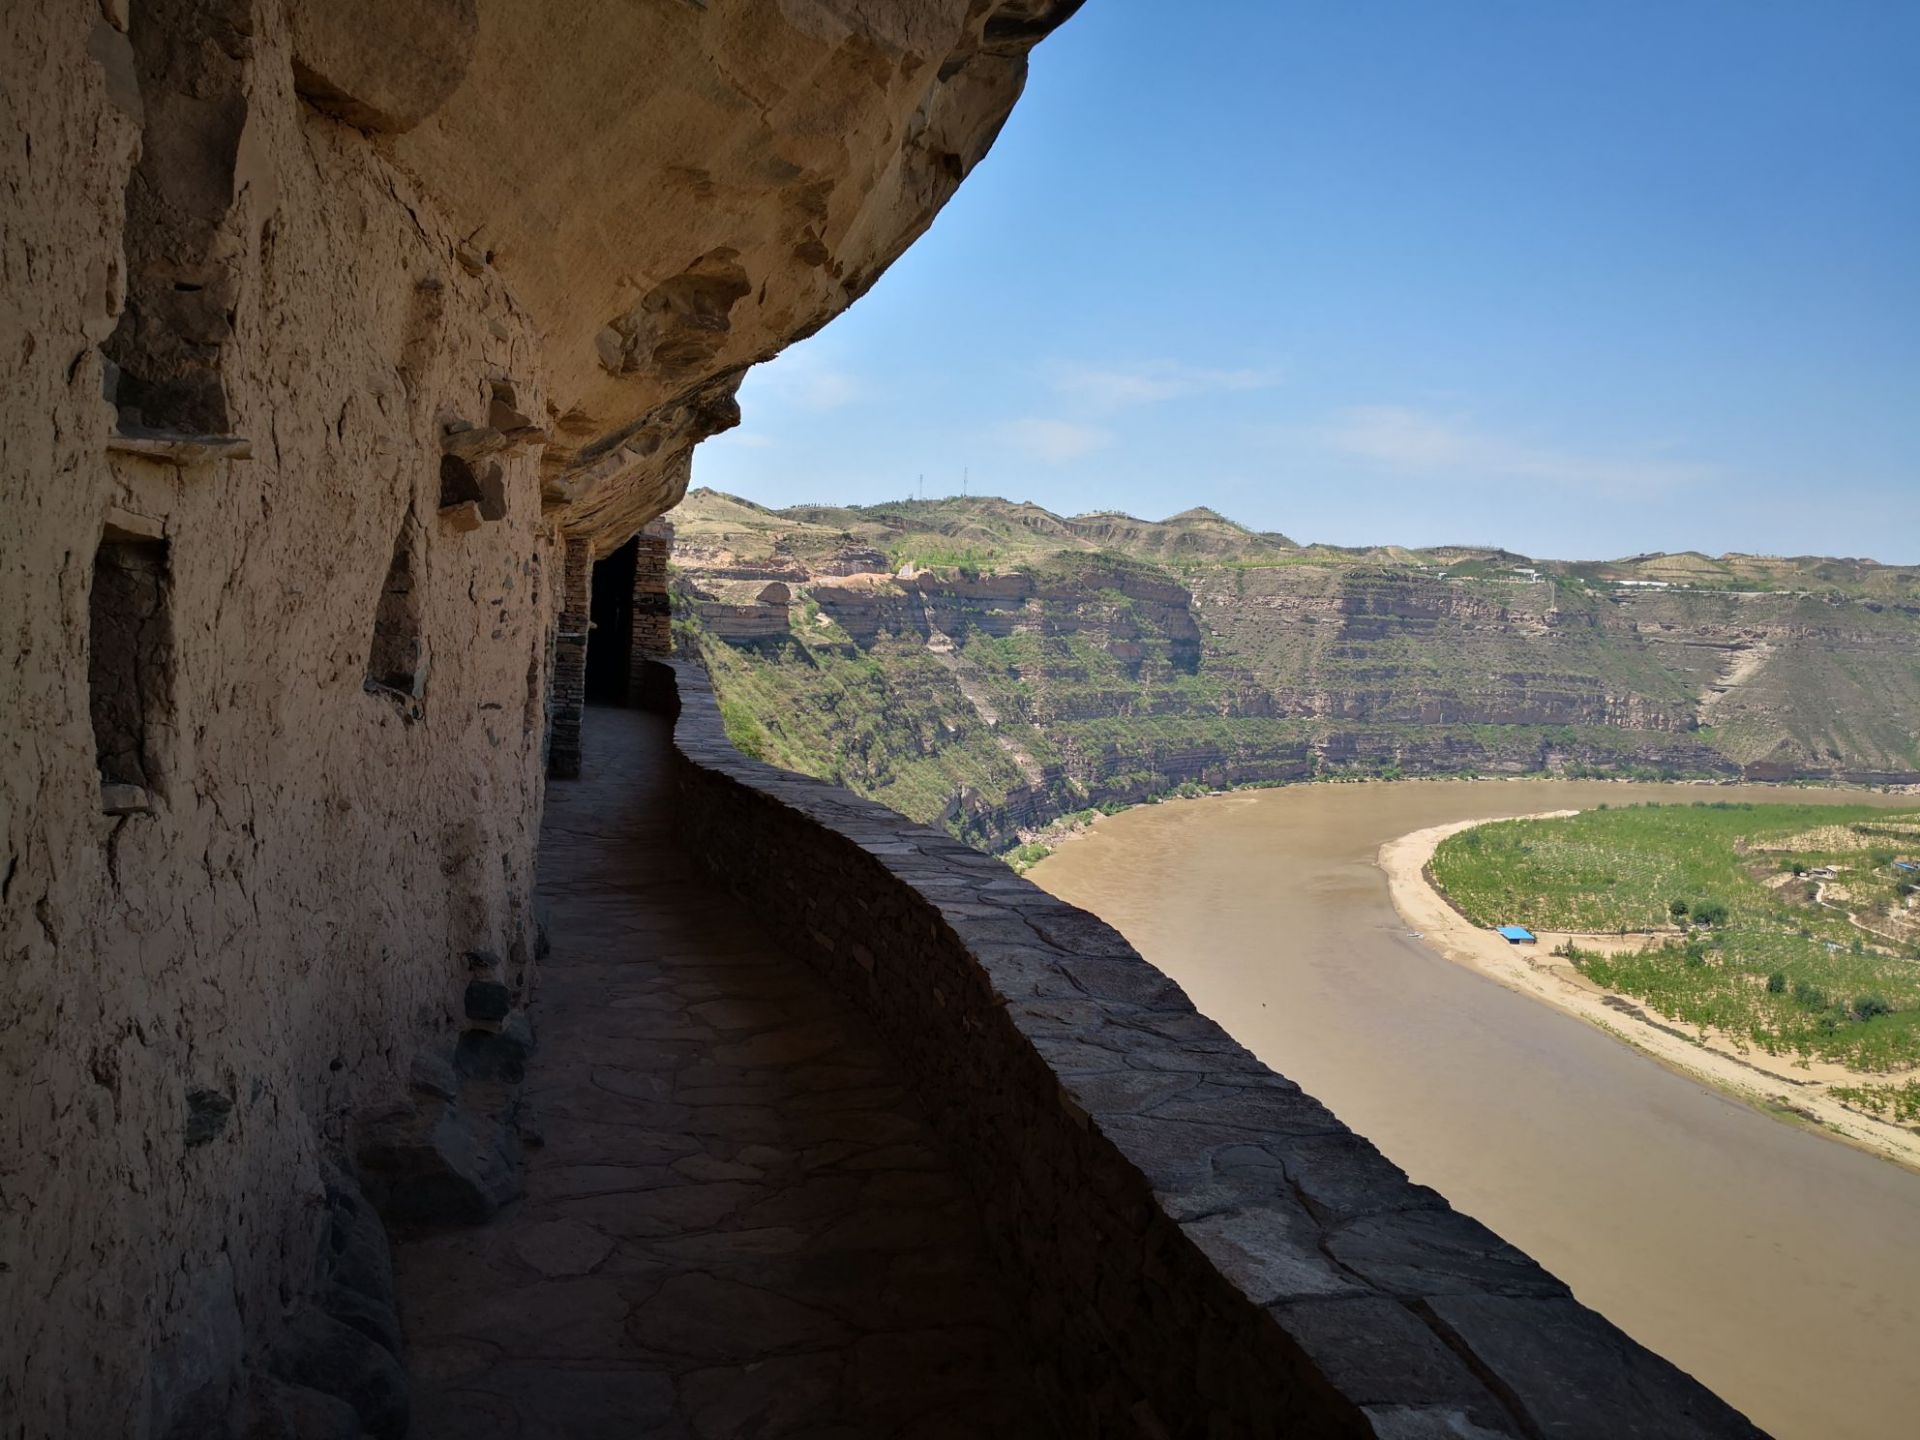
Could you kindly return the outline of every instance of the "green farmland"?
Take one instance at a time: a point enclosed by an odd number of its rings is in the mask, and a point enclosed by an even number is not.
[[[1496,822],[1443,840],[1430,866],[1435,883],[1467,918],[1482,927],[1508,923],[1580,935],[1645,935],[1645,948],[1610,954],[1572,942],[1571,957],[1587,977],[1686,1024],[1717,1029],[1769,1053],[1835,1062],[1860,1071],[1884,1073],[1920,1064],[1920,875],[1901,866],[1920,851],[1920,814],[1856,806],[1716,804],[1604,807],[1569,818]]]

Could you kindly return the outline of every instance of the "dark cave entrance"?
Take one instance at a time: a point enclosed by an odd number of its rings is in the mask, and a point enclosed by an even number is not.
[[[638,550],[637,536],[592,566],[590,616],[592,624],[586,655],[585,698],[588,703],[623,705],[627,702],[633,629],[634,587]]]

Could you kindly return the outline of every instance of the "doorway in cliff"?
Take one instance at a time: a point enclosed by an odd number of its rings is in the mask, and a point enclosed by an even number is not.
[[[592,624],[586,658],[585,697],[589,703],[621,705],[627,703],[633,627],[634,585],[639,544],[637,536],[592,566],[590,615]]]

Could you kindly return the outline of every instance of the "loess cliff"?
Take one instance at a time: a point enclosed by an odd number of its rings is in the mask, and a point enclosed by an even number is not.
[[[470,979],[522,1002],[538,950],[530,897],[545,764],[576,743],[588,567],[682,495],[694,444],[734,422],[743,371],[843,311],[925,228],[990,145],[1021,91],[1029,51],[1078,0],[608,0],[21,0],[0,14],[0,497],[9,520],[0,533],[0,1018],[0,1436],[217,1435],[245,1381],[290,1336],[341,1332],[310,1298],[346,1261],[355,1210],[338,1166],[370,1109],[415,1106],[461,1038]]]
[[[1858,561],[1652,556],[1595,564],[1538,561],[1496,550],[1337,550],[1247,531],[1206,510],[1149,523],[1111,515],[1067,518],[989,498],[775,512],[702,490],[675,513],[679,621],[712,668],[737,741],[779,764],[825,775],[993,850],[1065,813],[1179,790],[1343,775],[1554,773],[1899,783],[1920,782],[1920,572]]]

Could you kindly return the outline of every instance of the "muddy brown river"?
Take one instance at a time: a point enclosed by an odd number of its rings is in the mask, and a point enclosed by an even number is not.
[[[1634,1337],[1689,1370],[1782,1440],[1910,1440],[1920,1433],[1920,1175],[1763,1113],[1672,1072],[1584,1022],[1513,992],[1423,947],[1396,914],[1374,856],[1386,840],[1449,821],[1646,800],[1871,801],[1913,806],[1913,799],[1831,792],[1538,781],[1305,785],[1140,808],[1102,821],[1030,872],[1042,887],[1109,920],[1243,1044],[1317,1096],[1410,1173],[1527,1250]]]

